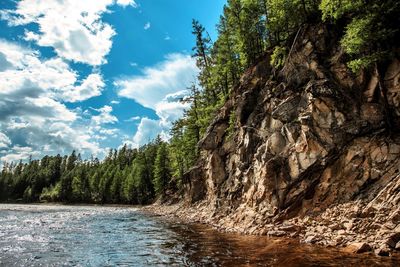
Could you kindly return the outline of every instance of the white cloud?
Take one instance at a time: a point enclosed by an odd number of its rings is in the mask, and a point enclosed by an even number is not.
[[[38,155],[38,152],[33,151],[31,147],[28,147],[14,146],[11,151],[11,152],[7,154],[7,155],[0,158],[0,161],[5,162],[9,162],[13,161],[13,162],[26,159],[30,157],[31,156]]]
[[[188,108],[188,104],[184,104],[180,100],[184,98],[188,93],[187,88],[191,85],[198,73],[198,70],[194,59],[187,55],[179,54],[171,54],[166,57],[165,61],[154,67],[144,69],[142,75],[116,81],[114,84],[120,88],[119,95],[125,97],[133,99],[143,106],[153,109],[159,117],[159,120],[153,120],[146,118],[142,118],[137,131],[133,138],[132,142],[135,147],[143,144],[154,138],[160,133],[164,139],[168,139],[170,130],[172,123],[181,117],[184,110]]]
[[[139,116],[135,116],[130,118],[124,121],[128,122],[132,122],[139,121],[141,120],[141,117]]]
[[[112,109],[112,107],[107,105],[99,109],[93,109],[101,114],[92,117],[92,121],[96,124],[94,125],[108,124],[112,124],[118,122],[118,120],[115,116],[111,115]]]
[[[198,73],[195,60],[190,55],[176,54],[171,54],[166,56],[166,59],[155,67],[144,68],[142,75],[116,81],[114,84],[120,88],[118,95],[128,98],[133,99],[143,106],[153,109],[155,109],[157,103],[161,102],[166,95],[175,93],[186,89],[195,79]]]
[[[12,119],[8,122],[7,127],[7,129],[11,130],[15,130],[22,129],[26,128],[30,126],[29,122],[25,122],[17,121],[16,119]]]
[[[135,147],[138,147],[143,145],[147,143],[157,137],[157,135],[161,133],[162,132],[162,128],[160,125],[158,120],[154,120],[147,118],[142,118],[137,131],[133,137],[132,141],[133,141],[132,145]]]
[[[110,104],[115,105],[121,104],[120,103],[120,101],[114,100],[113,99],[110,103]]]
[[[38,94],[67,102],[74,102],[86,100],[95,96],[100,95],[105,85],[100,74],[96,73],[89,74],[84,80],[79,81],[77,73],[70,68],[69,65],[59,58],[53,58],[45,60],[41,60],[38,52],[20,46],[0,39],[0,53],[4,61],[8,63],[7,68],[0,72],[0,94],[11,94],[15,95],[17,91],[21,91],[32,94],[33,93]]]
[[[144,26],[144,30],[146,30],[150,29],[151,25],[150,21],[149,23],[148,21]]]
[[[99,132],[101,134],[113,136],[115,136],[119,133],[119,129],[100,129]]]
[[[8,147],[0,151],[0,158],[7,161],[23,159],[27,159],[30,155],[39,156],[45,153],[69,153],[74,149],[83,153],[99,155],[103,152],[98,143],[93,140],[94,131],[86,126],[91,123],[91,118],[85,118],[79,109],[72,110],[68,109],[64,102],[73,102],[87,99],[99,93],[104,84],[100,75],[95,73],[80,81],[76,73],[60,58],[41,60],[38,52],[20,46],[0,39],[0,58],[6,66],[0,69],[0,129],[2,133],[0,137],[0,147]],[[111,115],[107,116],[107,109],[102,120],[114,120]]]
[[[123,6],[123,7],[130,6],[134,7],[135,9],[138,6],[135,1],[131,0],[117,0],[117,4]]]
[[[0,149],[4,148],[8,148],[11,145],[11,141],[8,136],[1,132],[0,133]]]
[[[85,63],[91,65],[100,65],[106,62],[105,56],[109,53],[112,45],[112,38],[115,34],[114,29],[108,24],[101,21],[101,15],[108,11],[108,6],[115,4],[126,6],[130,5],[136,8],[136,3],[131,0],[101,0],[91,1],[71,0],[65,1],[43,0],[22,0],[18,2],[15,10],[5,10],[1,11],[1,18],[8,21],[10,26],[25,25],[33,23],[38,24],[39,28],[38,34],[30,31],[25,32],[25,40],[34,41],[39,45],[53,47],[58,55],[65,59]]]
[[[104,88],[105,84],[103,80],[101,75],[96,73],[92,73],[84,80],[82,81],[81,85],[80,85],[76,87],[72,90],[64,92],[63,96],[65,101],[74,102],[81,101],[97,96],[101,95],[102,89]]]

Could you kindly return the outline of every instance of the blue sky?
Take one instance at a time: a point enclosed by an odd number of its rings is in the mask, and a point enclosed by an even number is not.
[[[159,134],[167,140],[171,123],[181,116],[186,106],[177,100],[186,94],[185,89],[194,81],[198,71],[190,54],[195,41],[191,33],[191,22],[194,17],[203,24],[214,40],[216,39],[215,25],[219,18],[226,0],[67,0],[1,0],[0,5],[0,161],[15,161],[32,156],[37,159],[45,154],[68,154],[74,149],[86,156],[93,155],[102,157],[109,147],[116,148],[126,143],[132,146],[142,145]]]

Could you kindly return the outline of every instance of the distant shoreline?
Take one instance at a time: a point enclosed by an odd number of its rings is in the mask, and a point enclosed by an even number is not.
[[[29,203],[21,202],[0,202],[0,205],[23,205],[52,206],[88,206],[93,207],[91,206],[111,207],[122,207],[143,208],[147,206],[145,205],[140,205],[120,204],[105,204],[85,203],[73,203],[53,202],[33,202]]]

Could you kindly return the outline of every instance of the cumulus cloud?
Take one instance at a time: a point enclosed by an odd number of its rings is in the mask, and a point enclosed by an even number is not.
[[[134,142],[131,145],[135,146],[133,147],[138,147],[143,145],[154,139],[161,133],[163,129],[160,125],[158,120],[154,120],[147,118],[142,118],[137,131],[133,137],[132,141]]]
[[[135,9],[138,6],[136,2],[132,0],[117,0],[117,4],[123,6],[123,7],[130,6],[134,7]]]
[[[72,90],[64,92],[63,96],[64,98],[63,99],[70,102],[74,102],[81,101],[97,96],[101,95],[102,89],[104,88],[105,84],[103,80],[101,75],[97,73],[92,73],[85,78],[79,86],[77,86]]]
[[[22,0],[18,2],[15,10],[5,10],[1,11],[1,18],[7,21],[10,26],[25,25],[33,23],[39,25],[39,32],[25,31],[25,39],[31,41],[35,41],[38,45],[52,47],[59,56],[65,59],[85,63],[91,65],[100,65],[106,62],[105,56],[109,53],[112,45],[112,38],[115,34],[114,30],[109,24],[105,23],[101,20],[101,15],[108,11],[108,6],[116,4],[126,7],[131,6],[136,7],[136,3],[131,0],[103,0],[89,1],[73,0],[65,1],[43,0]]]
[[[142,118],[137,131],[133,138],[133,145],[137,146],[145,143],[157,136],[157,134],[161,134],[167,140],[172,123],[181,117],[184,110],[188,108],[188,104],[184,104],[180,100],[184,98],[188,93],[187,89],[193,82],[198,73],[198,69],[194,59],[188,55],[180,54],[172,54],[167,56],[163,62],[153,67],[145,68],[142,75],[123,79],[116,81],[115,84],[119,89],[118,95],[120,96],[132,99],[144,106],[153,109],[159,117],[159,120],[153,120],[146,118]]]
[[[107,106],[107,105],[99,109],[93,109],[98,112],[99,112],[99,115],[93,116],[92,119],[95,125],[108,124],[112,124],[118,122],[118,120],[115,116],[111,114],[112,110],[113,110],[111,106]]]
[[[1,132],[0,133],[0,149],[7,148],[8,148],[10,144],[11,146],[11,141],[8,137],[8,136]]]
[[[74,149],[87,153],[99,154],[103,152],[98,143],[92,139],[93,131],[85,126],[92,121],[88,117],[89,122],[84,120],[79,110],[70,110],[63,102],[73,102],[85,100],[100,93],[104,84],[100,74],[92,73],[82,80],[78,80],[78,75],[61,58],[53,58],[42,60],[38,52],[0,39],[0,54],[3,61],[7,63],[0,72],[0,148],[0,161],[27,159],[30,155],[35,156],[45,153],[70,153]],[[105,108],[102,120],[114,120]]]
[[[41,60],[39,52],[19,46],[19,45],[0,39],[0,55],[3,55],[3,60],[8,63],[7,67],[0,72],[0,94],[4,95],[9,94],[18,97],[18,95],[27,96],[36,96],[40,95],[49,97],[67,102],[73,102],[82,101],[100,95],[105,85],[100,74],[94,73],[88,75],[85,79],[80,81],[76,72],[69,67],[69,65],[59,58],[52,58],[45,60]]]
[[[14,146],[10,152],[5,156],[1,157],[0,160],[4,162],[13,162],[26,159],[30,157],[31,156],[38,155],[38,152],[33,151],[31,147],[28,147]]]
[[[150,21],[149,23],[148,21],[144,26],[144,30],[146,30],[150,29],[151,25]]]
[[[195,79],[198,73],[195,60],[191,56],[182,54],[171,54],[166,56],[165,60],[156,66],[145,68],[142,75],[119,80],[114,83],[120,88],[118,94],[123,97],[133,99],[143,106],[153,109],[155,109],[156,104],[163,100],[166,95],[175,93],[186,89]]]
[[[103,129],[99,130],[99,133],[110,136],[116,136],[119,132],[119,130],[117,129]]]

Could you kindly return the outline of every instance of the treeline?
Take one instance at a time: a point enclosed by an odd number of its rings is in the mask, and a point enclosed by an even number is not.
[[[219,107],[223,105],[245,70],[269,54],[271,59],[271,65],[278,71],[285,65],[290,50],[300,29],[309,24],[324,23],[341,36],[341,44],[350,68],[355,72],[373,67],[383,74],[387,60],[399,55],[398,47],[400,18],[400,1],[394,0],[373,1],[367,0],[228,0],[217,25],[218,37],[216,41],[212,41],[205,28],[197,21],[193,20],[193,34],[195,38],[193,53],[200,71],[197,81],[189,88],[190,95],[182,100],[191,103],[183,117],[174,123],[171,133],[171,138],[167,144],[158,139],[138,149],[132,149],[125,146],[118,151],[114,150],[101,162],[96,159],[83,161],[74,153],[67,157],[55,156],[47,156],[40,160],[31,160],[27,163],[5,164],[0,177],[0,196],[2,200],[13,199],[79,202],[108,203],[149,203],[159,196],[165,196],[166,192],[179,190],[185,173],[196,164],[199,156],[198,144]],[[232,115],[228,131],[234,131],[235,119]]]
[[[21,200],[27,202],[47,201],[52,202],[87,203],[97,203],[101,204],[109,203],[144,204],[152,202],[157,197],[164,197],[169,190],[176,192],[179,181],[172,180],[172,172],[169,149],[166,143],[158,139],[138,149],[132,149],[125,146],[118,150],[111,150],[106,158],[101,162],[96,158],[89,160],[83,160],[74,150],[70,156],[46,156],[39,160],[30,160],[26,163],[20,162],[15,165],[13,163],[4,165],[0,177],[0,201],[7,201]]]

